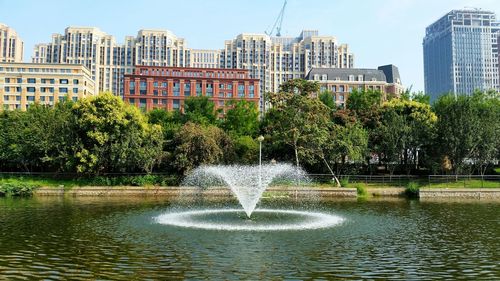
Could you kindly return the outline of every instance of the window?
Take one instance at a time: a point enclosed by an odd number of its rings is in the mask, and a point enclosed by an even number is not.
[[[190,83],[185,83],[184,86],[184,96],[190,96],[191,88],[191,87]]]
[[[167,96],[167,90],[162,90],[162,96]]]
[[[35,101],[35,97],[33,96],[27,96],[26,99],[27,97],[27,101],[34,102]]]
[[[142,95],[146,95],[147,91],[147,85],[146,81],[140,81],[140,94]]]
[[[10,92],[10,87],[5,86],[7,87],[3,88],[5,89],[5,92]]]
[[[50,83],[50,84],[54,84],[55,83],[55,79],[49,79]]]
[[[59,99],[60,102],[66,101],[67,97],[65,96],[60,96]]]
[[[36,79],[34,78],[28,78],[27,81],[27,83],[33,84],[36,83]]]
[[[162,82],[162,87],[165,88],[167,87],[167,83],[166,82]]]
[[[16,96],[16,101],[21,101],[21,96]]]
[[[79,80],[77,79],[73,79],[73,83],[74,85],[78,85],[79,84]]]
[[[173,109],[178,110],[180,109],[180,100],[176,99],[174,99],[173,102]]]
[[[344,86],[339,86],[339,92],[344,92]]]
[[[175,96],[179,96],[180,94],[180,83],[176,82],[174,82],[173,85],[173,95]]]
[[[10,78],[5,78],[5,83],[10,83]]]
[[[68,92],[68,88],[66,88],[60,87],[59,90],[60,93],[67,93]]]
[[[41,96],[40,99],[43,103],[44,102],[46,101],[46,97],[45,96]]]
[[[9,100],[9,96],[5,95],[4,96],[4,101],[8,101]]]
[[[156,99],[153,99],[153,104],[156,105],[158,104],[158,99],[154,98]]]
[[[135,98],[129,98],[129,103],[133,103],[131,104],[135,103]]]
[[[227,87],[228,90],[232,90],[232,84],[228,84]]]
[[[27,87],[27,92],[32,93],[36,92],[35,91],[35,87]]]
[[[78,97],[72,97],[73,102],[76,102],[78,99]]]
[[[22,78],[17,78],[17,83],[20,83],[18,84],[22,83]]]
[[[156,89],[158,86],[158,82],[154,82],[153,85]]]
[[[68,79],[60,79],[59,82],[61,84],[68,84]]]
[[[20,93],[21,91],[21,87],[16,87],[16,92]]]
[[[153,89],[153,94],[154,96],[158,96],[158,94],[159,94],[157,89],[155,89],[154,91]]]
[[[240,84],[238,86],[238,97],[243,98],[245,95],[244,91],[245,87],[244,85]]]
[[[73,93],[76,94],[78,93],[78,88],[73,88]]]

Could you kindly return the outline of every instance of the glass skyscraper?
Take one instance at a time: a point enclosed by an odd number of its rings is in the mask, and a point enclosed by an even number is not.
[[[424,63],[425,92],[430,95],[432,100],[445,93],[470,94],[477,90],[499,90],[498,49],[497,37],[500,30],[500,23],[496,19],[495,13],[478,9],[469,9],[465,10],[453,10],[426,28],[426,35],[423,41]]]

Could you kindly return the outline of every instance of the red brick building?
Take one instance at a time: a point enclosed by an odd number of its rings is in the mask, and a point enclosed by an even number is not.
[[[224,109],[228,101],[242,99],[255,102],[258,107],[259,103],[260,93],[259,80],[249,78],[248,70],[234,69],[198,68],[174,67],[142,66],[136,66],[133,74],[128,74],[124,75],[124,100],[129,103],[150,110],[154,108],[163,108],[167,110],[173,110],[182,109],[184,100],[188,97],[201,96],[206,96],[215,103],[215,107]]]

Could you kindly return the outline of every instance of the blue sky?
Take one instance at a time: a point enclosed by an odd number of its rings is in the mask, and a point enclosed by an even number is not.
[[[66,26],[95,26],[108,33],[114,35],[118,42],[122,42],[125,35],[135,35],[140,28],[167,29],[186,39],[188,47],[209,49],[222,48],[225,40],[231,39],[241,32],[260,33],[269,28],[275,20],[283,3],[283,0],[219,0],[135,1],[97,0],[79,1],[48,0],[40,1],[14,0],[0,0],[0,21],[14,28],[25,42],[25,60],[30,60],[34,43],[49,42],[53,33],[63,33]],[[335,35],[339,42],[349,44],[355,55],[355,67],[374,68],[380,65],[392,63],[399,67],[403,83],[417,91],[424,89],[423,74],[422,49],[421,44],[425,31],[425,27],[452,9],[467,7],[476,7],[500,13],[500,0],[317,0],[313,1],[297,0],[288,0],[282,31],[282,36],[297,36],[302,29],[318,29],[321,35]]]

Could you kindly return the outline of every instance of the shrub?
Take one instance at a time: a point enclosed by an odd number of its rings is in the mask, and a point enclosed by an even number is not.
[[[349,179],[347,176],[346,178],[342,178],[340,179],[340,183],[341,187],[348,187],[349,185]]]
[[[419,194],[419,187],[417,183],[413,182],[409,182],[406,187],[405,189],[405,193],[408,197],[413,198],[418,198]]]
[[[31,196],[33,192],[34,188],[35,189],[39,187],[35,185],[22,182],[9,182],[7,183],[2,183],[0,186],[0,196],[17,196],[24,197]]]
[[[357,183],[353,186],[357,189],[357,193],[359,197],[364,197],[368,196],[368,193],[366,187],[364,183]]]

